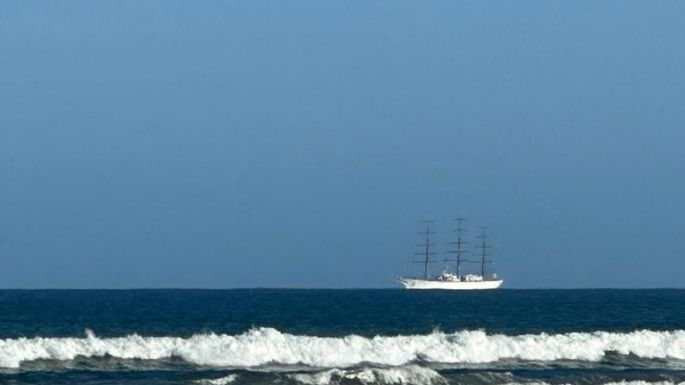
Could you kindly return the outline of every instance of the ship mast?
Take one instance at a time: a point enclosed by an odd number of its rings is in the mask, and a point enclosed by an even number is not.
[[[481,249],[481,275],[485,280],[485,265],[492,263],[491,261],[486,258],[491,257],[490,247],[487,243],[487,227],[483,225],[481,234],[478,238],[480,241],[480,245],[477,247]]]
[[[417,234],[425,236],[425,243],[417,244],[417,246],[424,247],[424,251],[416,253],[414,255],[420,255],[424,256],[424,259],[419,261],[413,261],[416,263],[424,263],[424,279],[428,279],[428,263],[434,263],[435,261],[430,259],[430,256],[436,254],[430,250],[434,244],[430,242],[430,235],[434,233],[430,229],[431,220],[428,219],[421,222],[426,224],[426,230]]]
[[[452,231],[457,232],[457,242],[450,242],[450,244],[456,245],[456,250],[449,251],[449,253],[456,254],[456,259],[445,259],[445,261],[452,261],[456,262],[456,275],[459,276],[461,264],[462,262],[466,262],[463,258],[463,245],[468,243],[462,240],[462,232],[467,232],[463,227],[464,218],[458,218],[454,220],[457,222],[457,228]]]

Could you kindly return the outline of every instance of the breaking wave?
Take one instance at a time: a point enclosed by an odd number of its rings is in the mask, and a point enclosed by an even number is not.
[[[369,384],[399,384],[430,385],[447,384],[447,381],[436,371],[429,368],[422,367],[415,365],[393,368],[367,368],[343,370],[341,369],[333,369],[316,373],[301,373],[288,375],[288,377],[296,381],[305,385],[334,385],[352,382],[360,383],[365,385]]]
[[[237,379],[237,375],[235,374],[231,374],[227,376],[214,379],[203,379],[196,381],[197,384],[204,385],[227,385],[233,383]]]
[[[246,384],[261,383],[304,385],[450,385],[470,384],[493,385],[572,385],[576,384],[619,385],[685,385],[685,382],[679,381],[658,380],[654,381],[637,380],[603,381],[591,377],[577,378],[571,382],[557,382],[551,383],[537,380],[529,381],[521,380],[513,382],[512,373],[490,373],[475,376],[471,375],[456,378],[444,377],[434,370],[416,365],[410,365],[405,367],[385,368],[374,368],[368,367],[345,369],[332,369],[315,372],[286,374],[287,381],[277,379],[253,381],[239,381]],[[211,379],[202,379],[194,381],[195,384],[204,385],[223,385],[232,384],[240,378],[237,374],[231,374],[227,376]]]
[[[38,360],[72,360],[78,357],[112,357],[124,359],[156,360],[178,358],[195,365],[218,367],[256,367],[266,365],[303,365],[320,368],[347,368],[368,364],[382,366],[400,366],[417,362],[463,364],[491,363],[503,360],[542,361],[571,360],[582,361],[600,361],[608,352],[650,359],[685,359],[685,331],[656,331],[644,330],[625,333],[600,332],[556,334],[532,334],[512,336],[475,331],[461,331],[453,333],[434,332],[426,335],[380,336],[370,338],[354,335],[342,337],[321,337],[286,334],[272,328],[256,328],[239,335],[203,334],[186,338],[176,337],[147,337],[136,335],[101,339],[88,330],[85,337],[46,338],[42,337],[9,339],[0,340],[0,368],[19,368],[22,362]],[[370,375],[391,375],[373,371]]]

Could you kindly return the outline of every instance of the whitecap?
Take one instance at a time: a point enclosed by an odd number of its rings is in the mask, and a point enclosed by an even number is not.
[[[201,334],[186,338],[178,337],[146,337],[137,335],[109,338],[98,337],[91,332],[85,338],[21,338],[0,340],[0,367],[18,368],[22,362],[41,359],[52,360],[71,360],[78,356],[91,357],[110,356],[125,359],[140,359],[153,360],[176,357],[197,365],[219,367],[255,367],[269,364],[286,365],[303,365],[320,368],[346,368],[365,364],[381,366],[400,366],[414,362],[471,364],[495,362],[506,359],[541,361],[567,360],[600,361],[608,351],[626,355],[630,354],[643,358],[662,358],[685,359],[685,331],[658,331],[642,330],[625,333],[597,332],[585,333],[508,335],[487,333],[483,331],[461,331],[453,333],[434,332],[426,335],[380,336],[369,338],[356,335],[341,337],[323,337],[287,334],[272,328],[255,328],[239,335]]]

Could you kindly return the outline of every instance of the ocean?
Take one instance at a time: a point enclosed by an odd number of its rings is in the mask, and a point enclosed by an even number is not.
[[[419,385],[475,384],[654,384],[665,385],[685,382],[685,290],[501,290],[486,292],[460,292],[388,290],[314,290],[248,289],[244,290],[0,290],[0,384],[103,384],[310,385],[414,384]]]

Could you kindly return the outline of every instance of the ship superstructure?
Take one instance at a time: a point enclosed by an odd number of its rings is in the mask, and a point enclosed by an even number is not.
[[[453,272],[447,266],[442,273],[433,278],[430,276],[429,265],[436,262],[432,257],[436,254],[433,250],[434,243],[431,242],[431,236],[434,232],[431,229],[432,220],[421,221],[426,225],[425,230],[419,233],[422,237],[422,242],[417,245],[422,250],[416,254],[424,257],[413,262],[423,264],[423,277],[401,277],[397,279],[406,289],[435,289],[458,290],[474,290],[495,289],[501,286],[503,280],[498,278],[496,274],[489,272],[493,263],[491,257],[490,246],[487,242],[487,227],[481,227],[481,233],[477,238],[477,247],[479,251],[477,259],[466,259],[464,234],[466,230],[464,225],[465,219],[457,217],[456,221],[456,240],[449,243],[456,247],[447,253],[454,254],[454,258],[445,258],[445,262],[455,262]],[[464,268],[465,264],[479,264],[479,273],[467,273]]]

